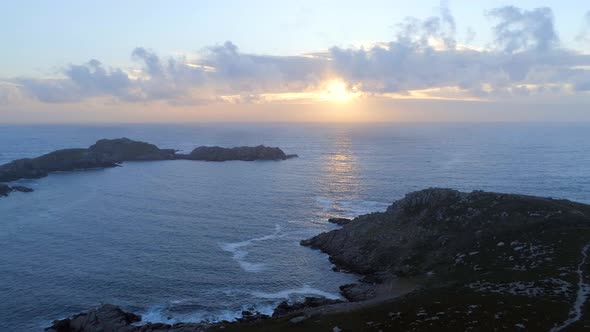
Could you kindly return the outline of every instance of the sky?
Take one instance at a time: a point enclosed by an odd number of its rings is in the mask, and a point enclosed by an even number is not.
[[[230,121],[277,122],[530,121],[590,121],[590,2],[569,0],[555,1],[452,0],[448,1],[407,0],[323,1],[110,1],[90,2],[75,1],[24,1],[2,3],[0,14],[0,123],[75,122],[182,122]]]

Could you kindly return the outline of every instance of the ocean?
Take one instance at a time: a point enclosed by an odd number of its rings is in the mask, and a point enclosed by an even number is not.
[[[187,152],[200,145],[238,146],[263,144],[282,148],[287,153],[300,156],[286,161],[226,162],[175,161],[129,162],[118,168],[56,173],[42,179],[17,181],[36,190],[32,193],[14,193],[0,200],[0,331],[40,331],[55,320],[110,302],[144,316],[144,321],[167,322],[233,319],[249,308],[269,314],[279,301],[300,299],[307,295],[339,298],[338,286],[358,280],[357,276],[333,271],[327,256],[298,244],[300,240],[337,227],[327,222],[328,217],[351,217],[384,209],[408,192],[430,187],[447,187],[466,191],[481,190],[549,196],[590,203],[590,124],[578,123],[464,123],[460,124],[324,124],[74,125],[0,125],[0,164],[22,157],[34,157],[60,148],[87,147],[102,138],[128,137]]]

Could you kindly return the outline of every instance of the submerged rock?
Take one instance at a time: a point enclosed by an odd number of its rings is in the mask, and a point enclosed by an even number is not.
[[[330,218],[329,217],[328,222],[336,224],[342,226],[347,224],[351,222],[353,220],[346,218]]]

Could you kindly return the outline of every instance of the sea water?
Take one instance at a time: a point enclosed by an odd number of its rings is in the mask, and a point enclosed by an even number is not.
[[[39,331],[55,320],[110,302],[142,315],[145,321],[167,322],[233,319],[249,308],[270,315],[274,306],[285,299],[296,300],[308,295],[339,298],[338,286],[358,280],[356,276],[333,271],[326,255],[299,245],[300,240],[337,227],[326,222],[329,217],[348,217],[383,210],[407,192],[430,187],[447,187],[467,191],[476,189],[557,197],[590,203],[590,124],[474,124],[457,124],[319,125],[315,124],[91,125],[0,125],[0,164],[19,158],[34,157],[60,148],[87,147],[100,138],[128,137],[187,152],[200,145],[238,146],[262,144],[281,147],[286,153],[300,156],[286,161],[226,162],[177,161],[129,162],[118,168],[56,173],[42,179],[17,181],[36,190],[32,193],[14,193],[0,200],[0,331]]]

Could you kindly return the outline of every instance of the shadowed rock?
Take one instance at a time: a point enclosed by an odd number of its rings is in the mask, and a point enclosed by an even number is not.
[[[54,321],[52,326],[44,330],[50,332],[129,332],[139,330],[136,326],[130,324],[141,321],[141,316],[126,312],[114,305],[106,304],[96,309],[61,320]]]
[[[342,226],[347,224],[351,222],[353,220],[346,218],[330,218],[329,217],[328,222],[336,224]]]
[[[306,297],[303,302],[299,302],[291,303],[288,301],[283,301],[275,308],[273,312],[272,317],[277,317],[286,315],[303,310],[309,308],[313,308],[328,305],[342,303],[342,300],[335,300],[329,299],[322,297]]]
[[[93,145],[89,147],[88,151],[92,154],[98,156],[104,160],[109,160],[117,163],[125,161],[139,161],[162,160],[170,160],[175,158],[175,150],[171,149],[160,149],[155,145],[143,142],[131,140],[127,138],[121,138],[119,139],[103,139],[98,141]]]
[[[5,184],[0,184],[0,197],[2,196],[6,196],[10,193],[14,191],[28,193],[28,192],[32,192],[35,191],[31,188],[26,187],[22,186],[12,186],[12,187]]]
[[[0,183],[0,196],[7,196],[12,190],[12,188],[10,186],[3,184]]]
[[[267,147],[263,145],[253,147],[246,147],[224,148],[216,146],[212,147],[201,146],[195,149],[189,154],[182,159],[212,161],[221,161],[240,160],[244,161],[265,160],[285,160],[290,157],[294,157],[295,155],[288,156],[280,149],[276,147]]]
[[[111,159],[92,153],[87,149],[64,149],[52,152],[37,158],[29,158],[19,159],[4,165],[0,166],[0,181],[8,182],[21,179],[40,178],[47,176],[50,172],[97,168],[115,167],[118,163]]]
[[[404,199],[394,202],[384,213],[375,213],[359,216],[339,229],[320,234],[301,243],[329,254],[332,262],[336,265],[347,270],[363,274],[375,274],[405,276],[425,273],[437,267],[452,262],[454,255],[462,249],[471,245],[481,238],[547,223],[562,224],[582,223],[586,225],[590,225],[590,206],[569,201],[521,195],[492,193],[479,191],[467,193],[449,189],[432,188],[407,194]]]
[[[141,321],[141,316],[132,313],[126,312],[117,306],[109,304],[105,304],[96,309],[75,315],[69,318],[54,321],[51,327],[46,328],[45,331],[50,332],[189,332],[200,331],[208,324],[194,323],[179,323],[175,324],[155,323],[146,323],[142,325],[134,324]]]

